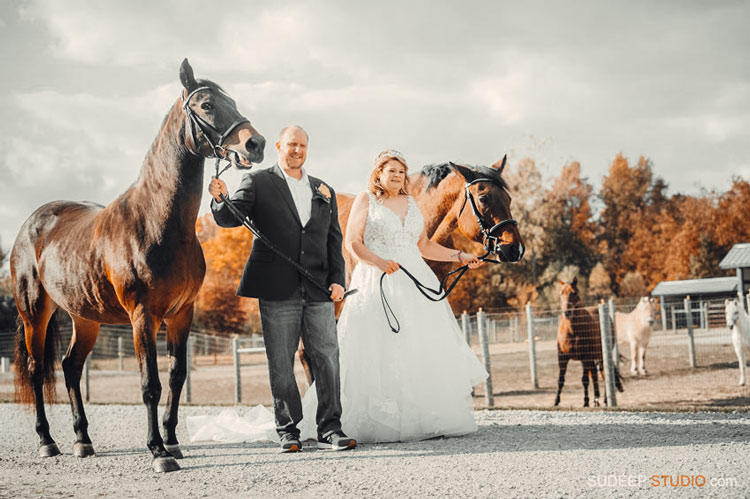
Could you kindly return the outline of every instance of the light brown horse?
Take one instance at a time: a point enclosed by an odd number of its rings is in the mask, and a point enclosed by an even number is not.
[[[507,162],[504,157],[490,167],[462,165],[451,162],[425,166],[420,172],[410,175],[410,190],[424,218],[427,235],[433,240],[445,246],[452,246],[453,233],[459,233],[469,240],[481,244],[490,255],[504,262],[518,262],[523,257],[525,245],[517,226],[512,222],[511,199],[507,185],[501,175]],[[339,222],[344,234],[355,195],[337,193],[337,202],[339,209]],[[449,271],[453,264],[427,261],[440,279]],[[347,284],[357,261],[347,250],[343,248],[346,265]],[[308,381],[313,382],[304,352],[300,349],[300,359],[307,374]],[[335,304],[337,318],[344,304],[344,301]]]
[[[50,434],[44,406],[44,394],[54,394],[54,311],[61,307],[73,320],[73,335],[62,365],[73,414],[76,439],[72,452],[79,457],[94,455],[80,391],[81,369],[97,338],[100,324],[132,324],[135,348],[141,374],[141,391],[147,410],[147,445],[153,456],[152,466],[156,472],[179,470],[175,457],[182,457],[176,435],[179,399],[187,371],[186,346],[193,315],[193,303],[205,273],[205,261],[194,230],[203,190],[204,158],[215,157],[231,160],[236,166],[249,167],[262,160],[265,140],[238,111],[235,102],[214,82],[195,79],[187,59],[180,67],[181,95],[166,116],[135,183],[107,207],[91,203],[55,201],[38,208],[24,223],[12,249],[10,264],[14,295],[19,314],[15,365],[17,397],[24,402],[35,403],[40,456],[47,457],[61,453]],[[169,392],[163,424],[164,440],[158,430],[157,407],[162,391],[157,368],[156,335],[164,321],[170,366]]]
[[[561,288],[560,292],[562,313],[559,320],[557,339],[558,363],[559,367],[558,388],[554,404],[558,407],[565,379],[568,362],[572,360],[581,361],[583,368],[582,382],[584,389],[584,408],[589,406],[588,384],[590,375],[594,389],[594,405],[598,407],[600,395],[597,374],[597,365],[604,378],[603,361],[599,316],[597,307],[582,307],[577,284],[577,277],[570,282],[559,281]],[[619,370],[614,366],[615,381],[618,391],[623,392]],[[607,403],[606,389],[603,403]]]

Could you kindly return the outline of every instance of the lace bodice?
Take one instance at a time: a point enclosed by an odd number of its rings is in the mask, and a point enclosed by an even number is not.
[[[407,210],[403,224],[397,214],[389,208],[379,203],[373,194],[369,193],[369,206],[363,240],[364,244],[372,251],[383,258],[391,258],[404,251],[418,251],[417,243],[424,227],[424,221],[418,206],[412,197],[408,197]]]

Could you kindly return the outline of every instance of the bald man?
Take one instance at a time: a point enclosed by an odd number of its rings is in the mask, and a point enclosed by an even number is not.
[[[298,271],[271,251],[263,241],[255,240],[237,291],[238,296],[258,298],[267,357],[277,432],[281,438],[281,452],[296,452],[302,449],[298,425],[302,418],[301,398],[293,371],[295,353],[301,338],[310,357],[318,399],[316,418],[319,449],[343,450],[355,447],[357,442],[342,433],[338,350],[333,303],[342,299],[345,285],[345,266],[342,254],[342,234],[338,221],[338,212],[334,190],[319,179],[308,175],[303,166],[307,157],[308,135],[300,126],[291,126],[282,130],[277,144],[278,163],[271,168],[254,171],[244,176],[238,189],[230,199],[277,248],[309,270],[319,281],[328,284],[329,294],[325,293],[301,276]],[[214,178],[208,189],[213,198],[211,205],[214,218],[221,227],[234,227],[241,224],[220,200],[220,194],[227,195],[226,183]]]

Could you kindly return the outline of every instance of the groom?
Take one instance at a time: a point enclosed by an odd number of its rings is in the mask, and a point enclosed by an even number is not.
[[[330,294],[324,293],[273,252],[260,240],[255,240],[237,291],[238,296],[258,298],[274,406],[275,419],[282,452],[296,452],[302,449],[297,425],[302,419],[301,399],[294,374],[294,356],[301,338],[311,359],[318,400],[316,419],[318,435],[317,448],[340,450],[356,447],[356,442],[341,431],[341,414],[338,348],[333,301],[340,301],[344,295],[345,269],[342,254],[342,233],[339,225],[335,192],[319,179],[309,176],[303,168],[307,153],[308,135],[301,127],[291,126],[282,130],[277,145],[279,163],[268,169],[254,171],[244,176],[238,189],[230,199],[277,248],[309,270],[319,281],[328,285]],[[223,227],[234,227],[240,224],[220,199],[221,194],[227,195],[226,183],[213,177],[209,189],[212,196],[211,208],[217,224]]]

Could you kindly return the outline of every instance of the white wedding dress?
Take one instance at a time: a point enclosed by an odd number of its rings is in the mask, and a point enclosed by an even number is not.
[[[347,299],[337,325],[340,350],[342,417],[342,429],[349,436],[365,443],[421,440],[433,437],[462,435],[476,431],[471,394],[472,387],[484,380],[488,375],[466,342],[447,301],[433,302],[423,296],[404,272],[398,271],[383,278],[383,292],[400,325],[400,333],[392,332],[387,321],[380,295],[381,270],[376,267],[360,262],[352,272],[350,288],[360,290]],[[363,243],[381,258],[395,260],[426,286],[437,289],[440,283],[419,253],[417,243],[424,226],[423,218],[415,201],[409,196],[407,213],[403,222],[396,213],[379,203],[371,193]],[[307,391],[303,400],[303,420],[299,427],[303,438],[315,438],[316,391],[313,387]]]
[[[350,287],[359,291],[347,299],[337,325],[340,350],[342,421],[343,432],[362,443],[412,441],[441,436],[458,436],[476,431],[471,394],[472,387],[486,379],[487,373],[466,343],[447,301],[433,302],[423,296],[404,272],[398,271],[384,277],[384,294],[400,325],[400,332],[394,334],[388,325],[380,295],[381,269],[360,262],[352,273]],[[419,254],[417,243],[424,226],[423,218],[415,201],[409,196],[407,213],[403,222],[390,208],[378,203],[371,194],[364,236],[364,244],[380,257],[396,261],[427,286],[437,290],[440,282]],[[226,410],[218,416],[194,416],[186,418],[190,440],[239,441],[276,440],[272,412],[257,405],[242,418],[234,410]],[[303,399],[303,419],[299,426],[302,440],[317,439],[315,419],[317,397],[314,385],[307,390]]]

